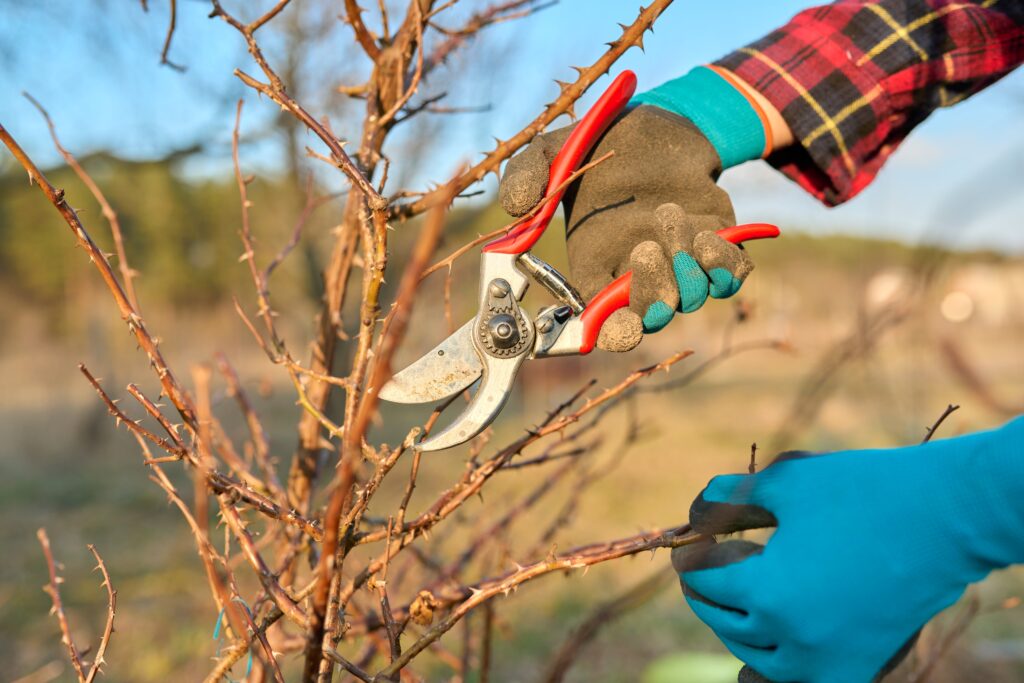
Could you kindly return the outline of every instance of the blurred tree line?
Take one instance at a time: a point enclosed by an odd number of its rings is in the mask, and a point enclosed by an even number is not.
[[[68,148],[100,186],[120,218],[129,264],[141,274],[135,283],[144,309],[164,307],[200,312],[230,303],[234,294],[247,306],[253,301],[252,283],[240,257],[238,189],[230,168],[230,151],[225,143],[238,95],[246,91],[228,71],[223,76],[229,84],[219,90],[208,87],[214,80],[182,55],[197,55],[197,38],[185,30],[193,6],[180,5],[181,22],[171,57],[193,68],[180,74],[197,98],[210,102],[220,129],[192,126],[193,134],[156,151],[162,156],[130,161],[105,151],[90,153],[72,144]],[[9,159],[0,159],[0,311],[41,312],[57,330],[80,313],[95,281],[87,260],[76,250],[64,224]],[[134,77],[141,54],[156,63],[166,21],[165,6],[153,5],[153,11],[113,12],[110,0],[5,0],[4,21],[0,21],[0,77],[30,87],[28,62],[16,48],[23,26],[31,25],[56,31],[75,26],[73,37],[99,61],[92,67],[113,79]],[[348,40],[348,27],[338,20],[335,3],[314,3],[284,14],[265,48],[293,95],[344,131],[361,118],[363,107],[324,83],[355,84],[370,76],[353,56],[361,50]],[[389,170],[388,192],[422,189],[427,179],[440,179],[453,169],[432,167],[433,155],[455,128],[482,124],[495,89],[481,83],[500,82],[516,37],[510,33],[473,44],[473,58],[441,62],[429,80],[427,95],[436,95],[443,83],[453,106],[468,105],[470,113],[448,116],[426,113],[405,123],[385,152],[397,161]],[[247,174],[254,171],[249,143],[256,143],[260,159],[277,158],[273,171],[256,175],[248,189],[259,264],[272,257],[287,241],[306,201],[305,180],[311,169],[330,174],[328,167],[306,157],[307,132],[293,117],[254,104],[247,100],[243,124],[242,168]],[[327,202],[309,219],[298,247],[273,275],[272,289],[275,308],[314,301],[320,297],[322,260],[329,257],[330,230],[339,218],[338,203]],[[54,185],[63,188],[94,238],[106,252],[114,252],[109,228],[95,200],[70,169],[61,166],[43,170]],[[448,220],[446,235],[452,245],[463,235],[490,232],[509,221],[499,208],[458,209]],[[392,258],[401,259],[408,243],[404,226],[396,224]],[[445,21],[455,27],[465,22],[474,7],[451,10]],[[202,177],[192,172],[194,159],[207,168],[212,161],[221,171]],[[77,122],[66,116],[54,120],[62,138]],[[249,64],[243,43],[236,46],[238,66]],[[46,91],[36,93],[45,104],[55,101]],[[323,186],[313,188],[317,197],[329,192]]]
[[[235,262],[241,250],[238,238],[239,207],[237,187],[231,178],[194,181],[181,176],[174,160],[133,162],[98,152],[80,160],[86,170],[98,181],[121,220],[129,263],[142,274],[137,283],[145,300],[159,300],[175,306],[208,305],[224,299],[246,276],[243,268],[225,268],[223,264]],[[24,174],[11,169],[0,177],[0,276],[4,289],[43,308],[53,307],[90,266],[76,251],[61,219],[27,182]],[[302,201],[291,182],[256,177],[251,184],[250,195],[261,210],[252,212],[257,236],[287,235]],[[95,201],[69,168],[62,167],[45,171],[52,182],[65,191],[98,242],[106,251],[113,251],[109,229]],[[316,296],[315,282],[293,283],[290,295]],[[304,256],[315,258],[310,250]]]
[[[79,162],[100,186],[119,217],[129,263],[140,274],[135,283],[145,310],[146,305],[198,312],[230,303],[236,295],[247,305],[252,299],[252,283],[246,267],[239,260],[243,248],[239,239],[240,209],[237,182],[229,172],[214,177],[193,178],[181,171],[183,154],[152,161],[129,161],[102,152],[80,157]],[[8,164],[0,168],[0,290],[2,298],[14,298],[19,309],[32,308],[45,314],[57,327],[75,312],[76,291],[93,283],[94,275],[87,260],[74,246],[66,225],[19,170]],[[307,201],[305,185],[287,173],[279,177],[254,175],[248,185],[258,264],[265,264],[288,240]],[[316,276],[329,252],[325,244],[339,209],[330,199],[316,208],[303,229],[303,239],[274,275],[272,288],[276,307],[310,303],[320,297],[322,285]],[[95,240],[108,254],[114,251],[109,226],[96,201],[68,166],[43,170],[54,185],[63,188]],[[457,245],[467,235],[489,232],[509,221],[496,205],[456,210],[447,224],[445,240]],[[399,234],[394,243],[394,258],[401,259],[409,245]],[[314,185],[313,195],[321,199],[325,192]]]

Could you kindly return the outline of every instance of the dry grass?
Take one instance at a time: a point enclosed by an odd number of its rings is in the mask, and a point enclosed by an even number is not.
[[[118,636],[108,655],[108,681],[191,680],[204,674],[218,647],[210,638],[216,616],[202,590],[201,566],[178,561],[194,552],[172,509],[147,481],[131,438],[114,432],[74,366],[102,349],[127,377],[136,370],[123,333],[103,328],[62,348],[40,349],[39,328],[27,317],[6,337],[0,361],[0,433],[0,515],[0,546],[8,549],[0,570],[0,650],[6,681],[40,670],[39,681],[65,665],[44,593],[45,568],[34,539],[35,528],[46,525],[66,567],[62,593],[79,642],[96,642],[105,597],[90,574],[93,563],[84,543],[101,547],[119,593]],[[639,395],[610,416],[596,461],[609,462],[623,455],[616,434],[638,428],[638,439],[611,473],[596,483],[563,533],[573,539],[618,537],[683,515],[695,493],[716,473],[745,470],[752,438],[766,444],[785,419],[801,380],[818,356],[855,326],[860,314],[859,296],[879,268],[840,264],[828,241],[817,243],[819,257],[799,269],[773,255],[743,293],[755,314],[732,332],[734,343],[787,335],[798,353],[755,350],[730,360],[704,378],[677,391]],[[800,447],[824,449],[914,443],[949,401],[964,405],[943,427],[939,437],[996,424],[1002,418],[981,406],[945,368],[935,341],[952,334],[997,395],[1013,398],[1024,372],[1019,352],[1024,326],[1019,307],[1002,323],[951,324],[939,315],[939,304],[964,263],[959,259],[947,265],[912,316],[882,337],[873,355],[844,367],[813,425],[797,432]],[[668,563],[661,554],[594,569],[575,581],[553,580],[521,591],[518,601],[496,602],[495,680],[535,680],[570,628],[597,603]],[[496,425],[498,442],[531,423],[586,378],[596,377],[600,387],[621,377],[625,369],[662,357],[674,348],[691,347],[698,351],[684,371],[716,353],[734,308],[720,302],[649,340],[627,359],[608,356],[534,363],[523,378],[522,389]],[[652,603],[607,628],[568,680],[620,680],[658,656],[681,650],[721,650],[685,607],[672,587]],[[203,337],[176,364],[207,358],[222,347],[231,349],[271,433],[285,436],[272,450],[286,453],[296,409],[288,387],[264,371],[256,350],[241,353],[238,326],[230,317],[212,314],[167,325],[169,315],[151,311],[160,329],[172,329],[176,342]],[[1016,609],[980,616],[933,680],[1015,680],[1014,669],[996,655],[1024,631],[1024,620]],[[571,496],[572,478],[559,485],[509,533],[512,552],[525,552]],[[459,458],[443,451],[426,458],[410,510],[419,509],[464,467]],[[979,588],[983,605],[995,605],[1024,591],[1024,575],[1013,569],[989,580]],[[411,355],[437,338],[437,311],[423,310],[410,322],[416,338],[404,352]],[[386,413],[385,424],[407,425],[419,412],[404,408]],[[497,479],[487,497],[515,495],[519,481]],[[460,514],[481,516],[463,534],[488,523],[485,504],[473,502]],[[380,494],[381,511],[402,493],[397,482]],[[431,548],[459,547],[459,537],[436,536]],[[1014,266],[995,265],[994,277],[1013,277]],[[429,655],[437,681],[449,670]],[[243,434],[242,421],[227,421],[228,433]],[[283,664],[286,672],[301,665],[294,659]],[[214,401],[231,400],[216,391]]]

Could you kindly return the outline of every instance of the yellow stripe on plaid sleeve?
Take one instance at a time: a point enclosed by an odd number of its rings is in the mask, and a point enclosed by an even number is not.
[[[868,105],[880,95],[884,93],[884,89],[880,84],[876,84],[872,89],[853,102],[847,105],[842,109],[828,122],[820,126],[811,132],[801,140],[801,144],[805,147],[807,147],[832,128],[831,127],[840,125],[855,112],[863,107]]]
[[[915,52],[922,61],[927,61],[929,57],[928,53],[923,49],[917,43],[910,35],[908,29],[900,24],[896,20],[889,12],[879,5],[871,4],[865,7],[880,17],[894,32],[887,40],[893,39],[902,40]],[[874,56],[878,47],[877,45],[870,53],[864,55],[857,63],[858,67],[862,66]]]
[[[739,52],[746,54],[762,62],[782,77],[818,115],[821,120],[824,131],[832,135],[840,151],[842,162],[851,176],[856,174],[856,167],[837,124],[811,95],[807,89],[801,83],[779,64],[762,52],[750,47],[740,48]],[[801,140],[801,144],[807,147],[808,143]]]
[[[872,60],[899,40],[905,40],[925,62],[929,56],[909,37],[912,32],[953,12],[972,9],[988,9],[1000,0],[986,0],[980,4],[970,3],[957,3],[948,5],[927,14],[902,27],[889,14],[889,21],[885,21],[894,29],[894,33],[888,36],[867,52],[855,63],[859,67]],[[885,20],[881,13],[885,11],[874,5],[867,5],[868,9],[874,11]]]

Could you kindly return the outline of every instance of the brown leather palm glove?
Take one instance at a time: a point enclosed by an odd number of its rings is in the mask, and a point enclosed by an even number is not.
[[[608,351],[627,351],[639,344],[643,332],[655,332],[666,326],[676,311],[690,313],[701,307],[709,296],[722,299],[735,293],[754,266],[742,248],[719,237],[715,231],[736,223],[729,196],[716,184],[722,166],[714,147],[689,120],[654,106],[640,105],[624,113],[609,129],[589,156],[596,159],[613,150],[615,155],[588,172],[568,189],[563,199],[571,277],[585,299],[589,299],[620,274],[633,270],[630,306],[613,314],[603,326],[597,346]],[[509,160],[498,191],[503,208],[514,217],[524,215],[543,198],[550,165],[573,128],[569,126],[538,136],[523,152]]]

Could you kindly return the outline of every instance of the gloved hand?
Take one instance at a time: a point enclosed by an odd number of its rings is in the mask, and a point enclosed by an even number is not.
[[[1024,418],[1018,418],[999,429],[912,447],[885,450],[840,452],[822,455],[785,454],[757,475],[716,476],[693,503],[690,511],[692,528],[703,534],[724,534],[746,529],[778,527],[765,546],[739,539],[681,547],[672,553],[690,607],[746,665],[740,681],[771,681],[810,683],[865,683],[880,678],[905,655],[920,629],[934,614],[954,603],[970,583],[983,579],[991,570],[1024,560]]]
[[[658,90],[639,96],[639,101],[656,101],[660,105],[641,104],[624,113],[608,130],[591,154],[592,160],[614,150],[615,156],[589,171],[566,191],[563,201],[566,216],[567,246],[572,280],[587,301],[624,271],[633,270],[630,307],[616,312],[603,326],[597,345],[605,350],[626,351],[640,342],[641,332],[655,332],[666,326],[677,310],[687,314],[700,308],[709,296],[723,299],[736,293],[754,265],[742,248],[719,237],[714,231],[736,224],[729,196],[715,184],[723,168],[722,155],[732,164],[758,155],[764,144],[764,130],[743,96],[708,68],[670,85],[691,95],[680,107],[655,98]],[[528,148],[508,162],[499,190],[502,205],[513,217],[525,214],[544,197],[550,165],[571,131],[571,126],[538,136]],[[690,112],[699,108],[703,129],[671,110]],[[724,102],[723,106],[709,114],[705,102]],[[702,130],[710,130],[719,143],[713,144]],[[736,141],[754,139],[738,151]],[[720,130],[728,117],[729,133]]]

